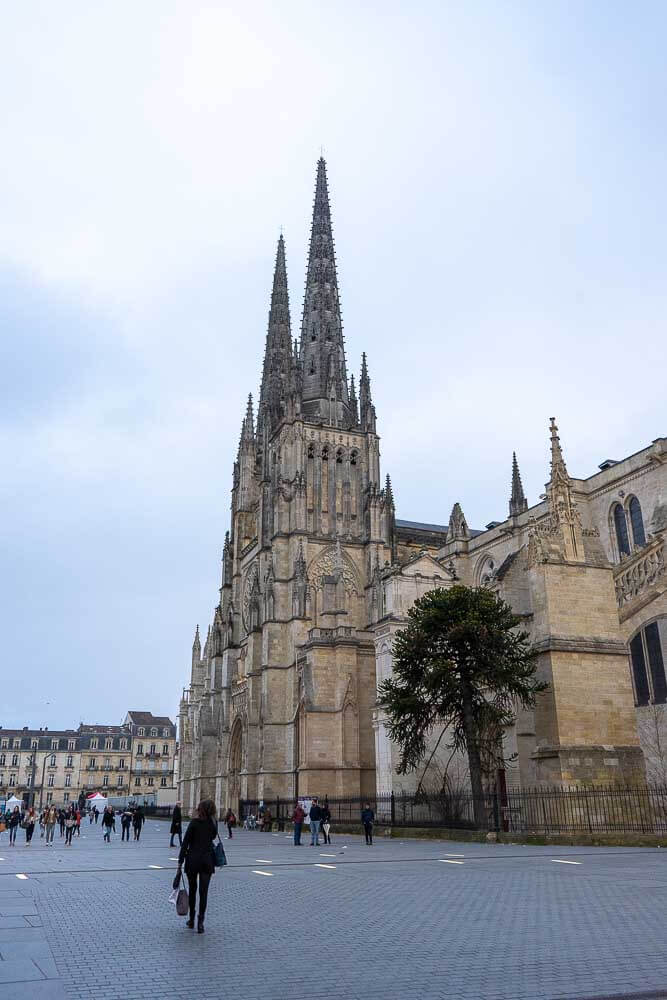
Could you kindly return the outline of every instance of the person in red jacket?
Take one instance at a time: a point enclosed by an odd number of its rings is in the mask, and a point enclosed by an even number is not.
[[[302,825],[305,818],[305,812],[298,802],[292,816],[292,820],[294,825],[294,846],[301,846],[301,837]]]

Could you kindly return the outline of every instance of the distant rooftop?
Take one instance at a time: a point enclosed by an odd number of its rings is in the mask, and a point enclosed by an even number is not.
[[[395,523],[397,527],[401,527],[413,530],[418,530],[446,534],[448,529],[446,525],[442,525],[396,519]]]
[[[406,520],[396,519],[395,523],[397,528],[403,528],[407,530],[427,532],[446,535],[448,530],[448,526],[421,522],[417,522]],[[475,537],[483,532],[477,529],[469,529],[470,536]]]

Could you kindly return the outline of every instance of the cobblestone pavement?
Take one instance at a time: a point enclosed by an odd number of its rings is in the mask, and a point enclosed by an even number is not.
[[[45,847],[42,840],[10,849],[5,834],[0,842],[0,983],[11,1000],[117,1000],[238,997],[248,1000],[291,998],[381,1000],[453,998],[492,1000],[647,998],[667,997],[667,957],[664,938],[667,913],[667,853],[658,849],[555,848],[378,839],[372,848],[354,836],[334,836],[331,847],[294,847],[288,835],[238,831],[225,845],[230,864],[212,880],[205,935],[189,932],[168,901],[177,851],[170,848],[166,823],[149,819],[140,843],[102,842],[102,828],[86,825],[71,849]]]

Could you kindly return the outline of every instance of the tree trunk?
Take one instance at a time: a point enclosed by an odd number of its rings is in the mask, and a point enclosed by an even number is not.
[[[482,781],[482,770],[479,745],[478,729],[474,716],[472,690],[470,685],[466,678],[462,678],[461,683],[463,715],[463,719],[473,799],[474,819],[478,829],[484,829],[487,825],[487,819],[484,801]]]

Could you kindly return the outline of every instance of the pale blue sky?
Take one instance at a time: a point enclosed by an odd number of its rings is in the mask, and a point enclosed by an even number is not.
[[[368,352],[385,472],[392,474],[399,518],[445,522],[458,499],[473,527],[506,514],[512,450],[516,449],[529,501],[535,502],[548,476],[548,416],[556,415],[570,472],[585,477],[606,457],[620,458],[665,433],[666,32],[667,8],[662,3],[237,3],[119,2],[112,5],[25,3],[4,9],[0,93],[4,148],[0,163],[0,418],[2,526],[1,620],[3,639],[0,724],[62,726],[121,719],[127,708],[174,714],[188,674],[193,627],[209,621],[217,595],[221,543],[228,524],[231,472],[246,395],[258,387],[275,245],[282,224],[286,241],[294,332],[298,333],[316,160],[323,145],[328,164],[349,368],[358,373],[361,350]]]

